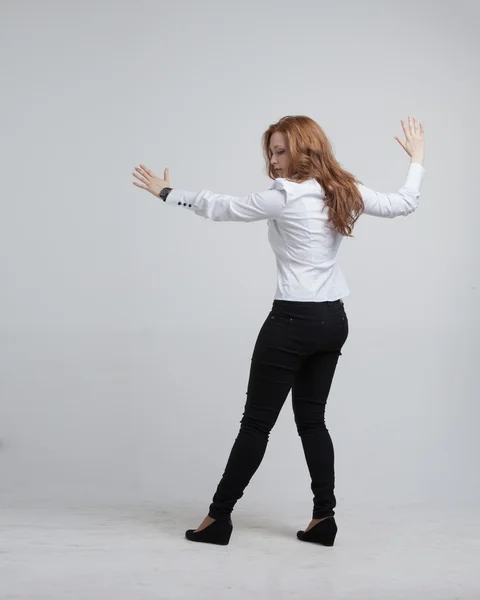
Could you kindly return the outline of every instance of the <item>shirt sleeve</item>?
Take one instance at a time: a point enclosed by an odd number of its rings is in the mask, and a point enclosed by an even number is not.
[[[173,188],[167,197],[166,203],[175,206],[184,207],[198,215],[214,221],[237,221],[248,222],[266,219],[276,219],[280,217],[286,204],[286,191],[276,188],[275,181],[270,189],[259,193],[252,193],[244,197],[239,197],[216,193],[208,190],[197,192],[191,192]]]
[[[420,189],[424,173],[424,166],[418,163],[411,162],[405,183],[397,192],[384,193],[375,191],[366,187],[362,184],[356,184],[361,194],[365,207],[364,213],[370,215],[385,218],[393,218],[399,216],[406,216],[415,211],[419,204]]]

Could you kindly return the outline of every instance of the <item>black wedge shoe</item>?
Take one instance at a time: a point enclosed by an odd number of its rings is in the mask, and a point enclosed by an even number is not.
[[[191,541],[215,544],[220,545],[228,545],[233,529],[233,525],[230,516],[227,516],[216,520],[205,528],[198,532],[192,529],[186,531],[185,538]]]
[[[297,538],[302,541],[317,543],[327,546],[333,546],[336,534],[337,534],[337,526],[333,516],[322,520],[306,532],[301,530],[297,532]]]

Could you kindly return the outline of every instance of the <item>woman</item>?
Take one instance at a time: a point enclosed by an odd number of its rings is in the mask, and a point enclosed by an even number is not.
[[[245,407],[239,432],[206,517],[197,530],[188,530],[185,534],[188,540],[227,545],[233,529],[231,512],[260,464],[265,452],[269,434],[291,389],[296,427],[301,440],[311,479],[311,488],[314,496],[312,520],[304,531],[296,532],[300,540],[332,546],[337,532],[334,516],[334,448],[324,421],[325,406],[341,350],[348,336],[348,322],[342,298],[350,293],[336,259],[343,236],[351,237],[355,222],[362,213],[387,218],[410,214],[417,209],[424,170],[424,127],[414,118],[408,116],[408,127],[401,121],[406,140],[395,138],[412,159],[404,186],[396,193],[379,193],[366,187],[342,168],[335,158],[329,141],[318,123],[305,116],[287,116],[270,126],[263,136],[263,146],[269,177],[274,180],[270,190],[242,197],[234,197],[205,190],[198,193],[172,189],[167,168],[162,180],[142,164],[134,169],[135,185],[152,193],[168,204],[187,208],[200,216],[217,221],[246,221],[268,220],[268,237],[277,261],[277,287],[272,308],[261,328],[252,355]]]

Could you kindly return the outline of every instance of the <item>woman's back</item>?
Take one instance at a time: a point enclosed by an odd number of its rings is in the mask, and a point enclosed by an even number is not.
[[[285,195],[284,206],[277,216],[268,220],[268,237],[277,262],[277,287],[275,299],[303,301],[318,301],[335,300],[349,295],[349,288],[337,262],[337,254],[344,236],[332,227],[329,217],[329,209],[325,202],[325,192],[315,178],[301,183],[282,178],[276,178],[271,187]],[[374,216],[389,218],[408,215],[416,209],[419,203],[420,187],[424,171],[423,165],[411,162],[405,183],[399,191],[387,193],[378,192],[358,183],[358,187],[364,203],[364,213]]]
[[[297,183],[283,179],[276,179],[272,187],[283,191],[286,195],[287,201],[280,217],[268,220],[268,238],[277,262],[277,287],[275,299],[303,301],[314,301],[333,300],[350,294],[346,282],[336,261],[338,251],[344,236],[332,228],[328,220],[328,208],[324,203],[325,194],[316,180],[312,179],[302,183]]]

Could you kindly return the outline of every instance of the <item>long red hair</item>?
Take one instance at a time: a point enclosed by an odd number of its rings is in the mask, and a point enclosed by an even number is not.
[[[342,168],[334,156],[331,144],[321,127],[312,119],[306,116],[285,116],[276,123],[269,126],[262,138],[263,150],[267,165],[267,173],[272,180],[276,178],[275,172],[270,162],[271,157],[270,144],[271,135],[275,132],[280,132],[284,134],[290,161],[290,168],[286,178],[300,183],[309,179],[315,178],[325,192],[326,197],[325,202],[329,209],[329,221],[333,229],[347,237],[353,237],[352,232],[356,221],[364,210],[364,203],[356,184],[360,183],[356,177]]]

